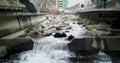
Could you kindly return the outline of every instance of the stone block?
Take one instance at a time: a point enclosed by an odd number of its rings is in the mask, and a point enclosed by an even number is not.
[[[23,52],[24,51],[31,50],[32,49],[34,44],[32,40],[30,39],[18,38],[14,38],[16,39],[0,39],[0,47],[4,46],[8,47],[7,48],[7,52],[9,52],[4,56],[2,57],[7,57],[7,58],[11,55],[17,53]],[[5,51],[4,49],[2,52]],[[0,49],[1,49],[2,48],[0,48]],[[0,54],[1,54],[1,53],[0,52]]]

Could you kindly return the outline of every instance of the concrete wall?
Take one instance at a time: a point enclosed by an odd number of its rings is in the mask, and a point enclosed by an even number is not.
[[[30,25],[35,23],[38,22],[42,21],[47,18],[44,17],[46,16],[42,16],[39,15],[35,16],[1,16],[0,19],[0,37],[2,37],[15,32],[20,30],[24,29]]]
[[[30,39],[20,38],[16,38],[14,39],[0,39],[0,59],[3,58],[9,58],[9,56],[13,54],[18,53],[29,50],[33,49],[33,45],[34,45],[33,41]]]
[[[90,19],[96,21],[104,21],[108,22],[106,21],[111,22],[117,20],[118,20],[119,16],[119,11],[99,11],[99,9],[96,11],[92,11],[88,12],[90,11],[86,12],[82,12],[78,13],[80,17],[82,17]]]
[[[91,37],[87,38],[76,38],[71,41],[72,42],[68,44],[68,46],[69,50],[76,53],[76,55],[90,55],[95,53],[95,55],[97,51],[98,53],[99,48],[97,47],[101,46],[101,48],[99,49],[104,49],[104,53],[105,52],[111,57],[116,58],[120,58],[120,37],[114,37],[116,36],[112,37],[114,36],[111,36],[107,37],[99,37],[99,39],[97,38],[91,38],[93,37],[89,38]],[[98,42],[99,45],[97,45]],[[100,44],[101,41],[101,45]]]

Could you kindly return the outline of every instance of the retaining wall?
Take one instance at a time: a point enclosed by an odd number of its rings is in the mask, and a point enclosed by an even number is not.
[[[10,34],[21,30],[24,29],[30,25],[44,20],[47,18],[43,15],[38,15],[36,16],[1,16],[0,19],[0,37],[2,37]]]

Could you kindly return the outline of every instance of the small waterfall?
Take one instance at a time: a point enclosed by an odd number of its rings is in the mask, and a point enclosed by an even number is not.
[[[13,60],[13,63],[71,63],[68,57],[75,57],[75,54],[69,51],[67,47],[67,44],[71,41],[66,40],[66,36],[65,38],[54,38],[51,34],[51,36],[46,37],[38,39],[39,38],[33,38],[34,44],[34,48],[32,50],[20,53],[19,58],[21,59],[19,60]],[[71,20],[67,19],[62,19],[65,17],[58,16],[54,19],[55,18],[51,18],[51,22],[49,22],[49,26],[45,27],[48,28],[51,26],[60,26],[66,24],[70,24],[68,25],[72,28],[68,29],[64,29],[60,31],[63,32],[61,31],[66,31],[66,30],[70,32],[65,32],[67,35],[68,36],[72,35],[76,37],[76,38],[80,38],[84,37],[84,33],[85,34],[87,30],[85,28],[82,24],[80,25],[78,25],[76,21]],[[95,63],[112,63],[111,59],[108,55],[103,52],[100,51],[100,52],[95,55],[96,58],[98,58],[93,61]],[[46,22],[42,23],[44,25],[49,21],[44,21]]]
[[[54,38],[52,35],[50,36],[38,39],[33,39],[34,43],[34,47],[33,50],[28,51],[21,53],[20,52],[19,58],[20,56],[20,60],[14,61],[12,62],[15,63],[70,63],[69,59],[68,58],[68,57],[75,56],[73,53],[68,50],[67,45],[70,41],[66,40],[66,37],[64,38]],[[65,23],[69,23],[70,27],[71,25],[71,30],[70,28],[69,32],[65,33],[68,35],[66,36],[72,35],[74,35],[76,37],[82,37],[83,33],[84,35],[86,30],[84,27],[81,26],[83,25],[73,24],[73,21],[69,20],[66,20]],[[62,20],[59,20],[63,18],[59,16],[57,17],[55,18],[57,19],[52,19],[52,21],[60,22],[58,24],[64,22],[64,20],[60,21]],[[52,24],[54,23],[51,23],[52,27],[53,26]],[[57,25],[57,24],[54,24],[54,26]]]
[[[67,48],[66,47],[66,46],[68,42],[69,41],[65,41],[64,38],[55,38],[52,36],[50,36],[45,38],[39,39],[33,39],[35,43],[34,46],[33,50],[26,52],[21,53],[20,55],[20,59],[19,63],[69,63],[69,60],[66,58],[71,56]]]

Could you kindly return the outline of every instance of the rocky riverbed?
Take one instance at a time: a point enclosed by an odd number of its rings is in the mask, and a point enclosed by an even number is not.
[[[86,31],[85,26],[84,28],[83,24],[79,24],[78,22],[73,20],[72,17],[72,16],[65,15],[67,16],[65,16],[61,15],[56,16],[58,17],[54,16],[47,16],[47,19],[41,23],[34,24],[33,26],[29,27],[27,31],[26,30],[27,34],[26,32],[26,38],[27,36],[36,37],[43,37],[53,35],[56,33],[64,33],[68,36],[73,35],[76,37],[80,36],[75,32],[71,32],[75,29],[77,30],[75,31],[81,31],[82,34],[86,32],[82,31],[80,30],[84,29]],[[81,26],[82,28],[83,29],[80,28]]]
[[[75,16],[71,15],[46,15],[46,20],[32,25],[27,29],[25,34],[20,37],[28,38],[32,38],[32,39],[34,42],[34,46],[32,50],[26,51],[22,53],[20,53],[16,55],[12,55],[11,58],[13,60],[8,61],[8,63],[12,62],[13,63],[41,63],[39,62],[46,63],[70,63],[69,57],[70,59],[70,57],[74,57],[76,56],[73,52],[69,51],[67,44],[71,42],[73,40],[71,39],[77,38],[81,38],[94,36],[96,34],[100,36],[107,35],[108,35],[112,32],[106,31],[100,31],[95,28],[98,28],[102,26],[97,27],[98,24],[100,25],[101,23],[96,23],[92,22],[94,23],[89,22],[89,20],[83,19],[77,20]],[[94,25],[92,24],[97,24],[94,28],[90,25]]]

